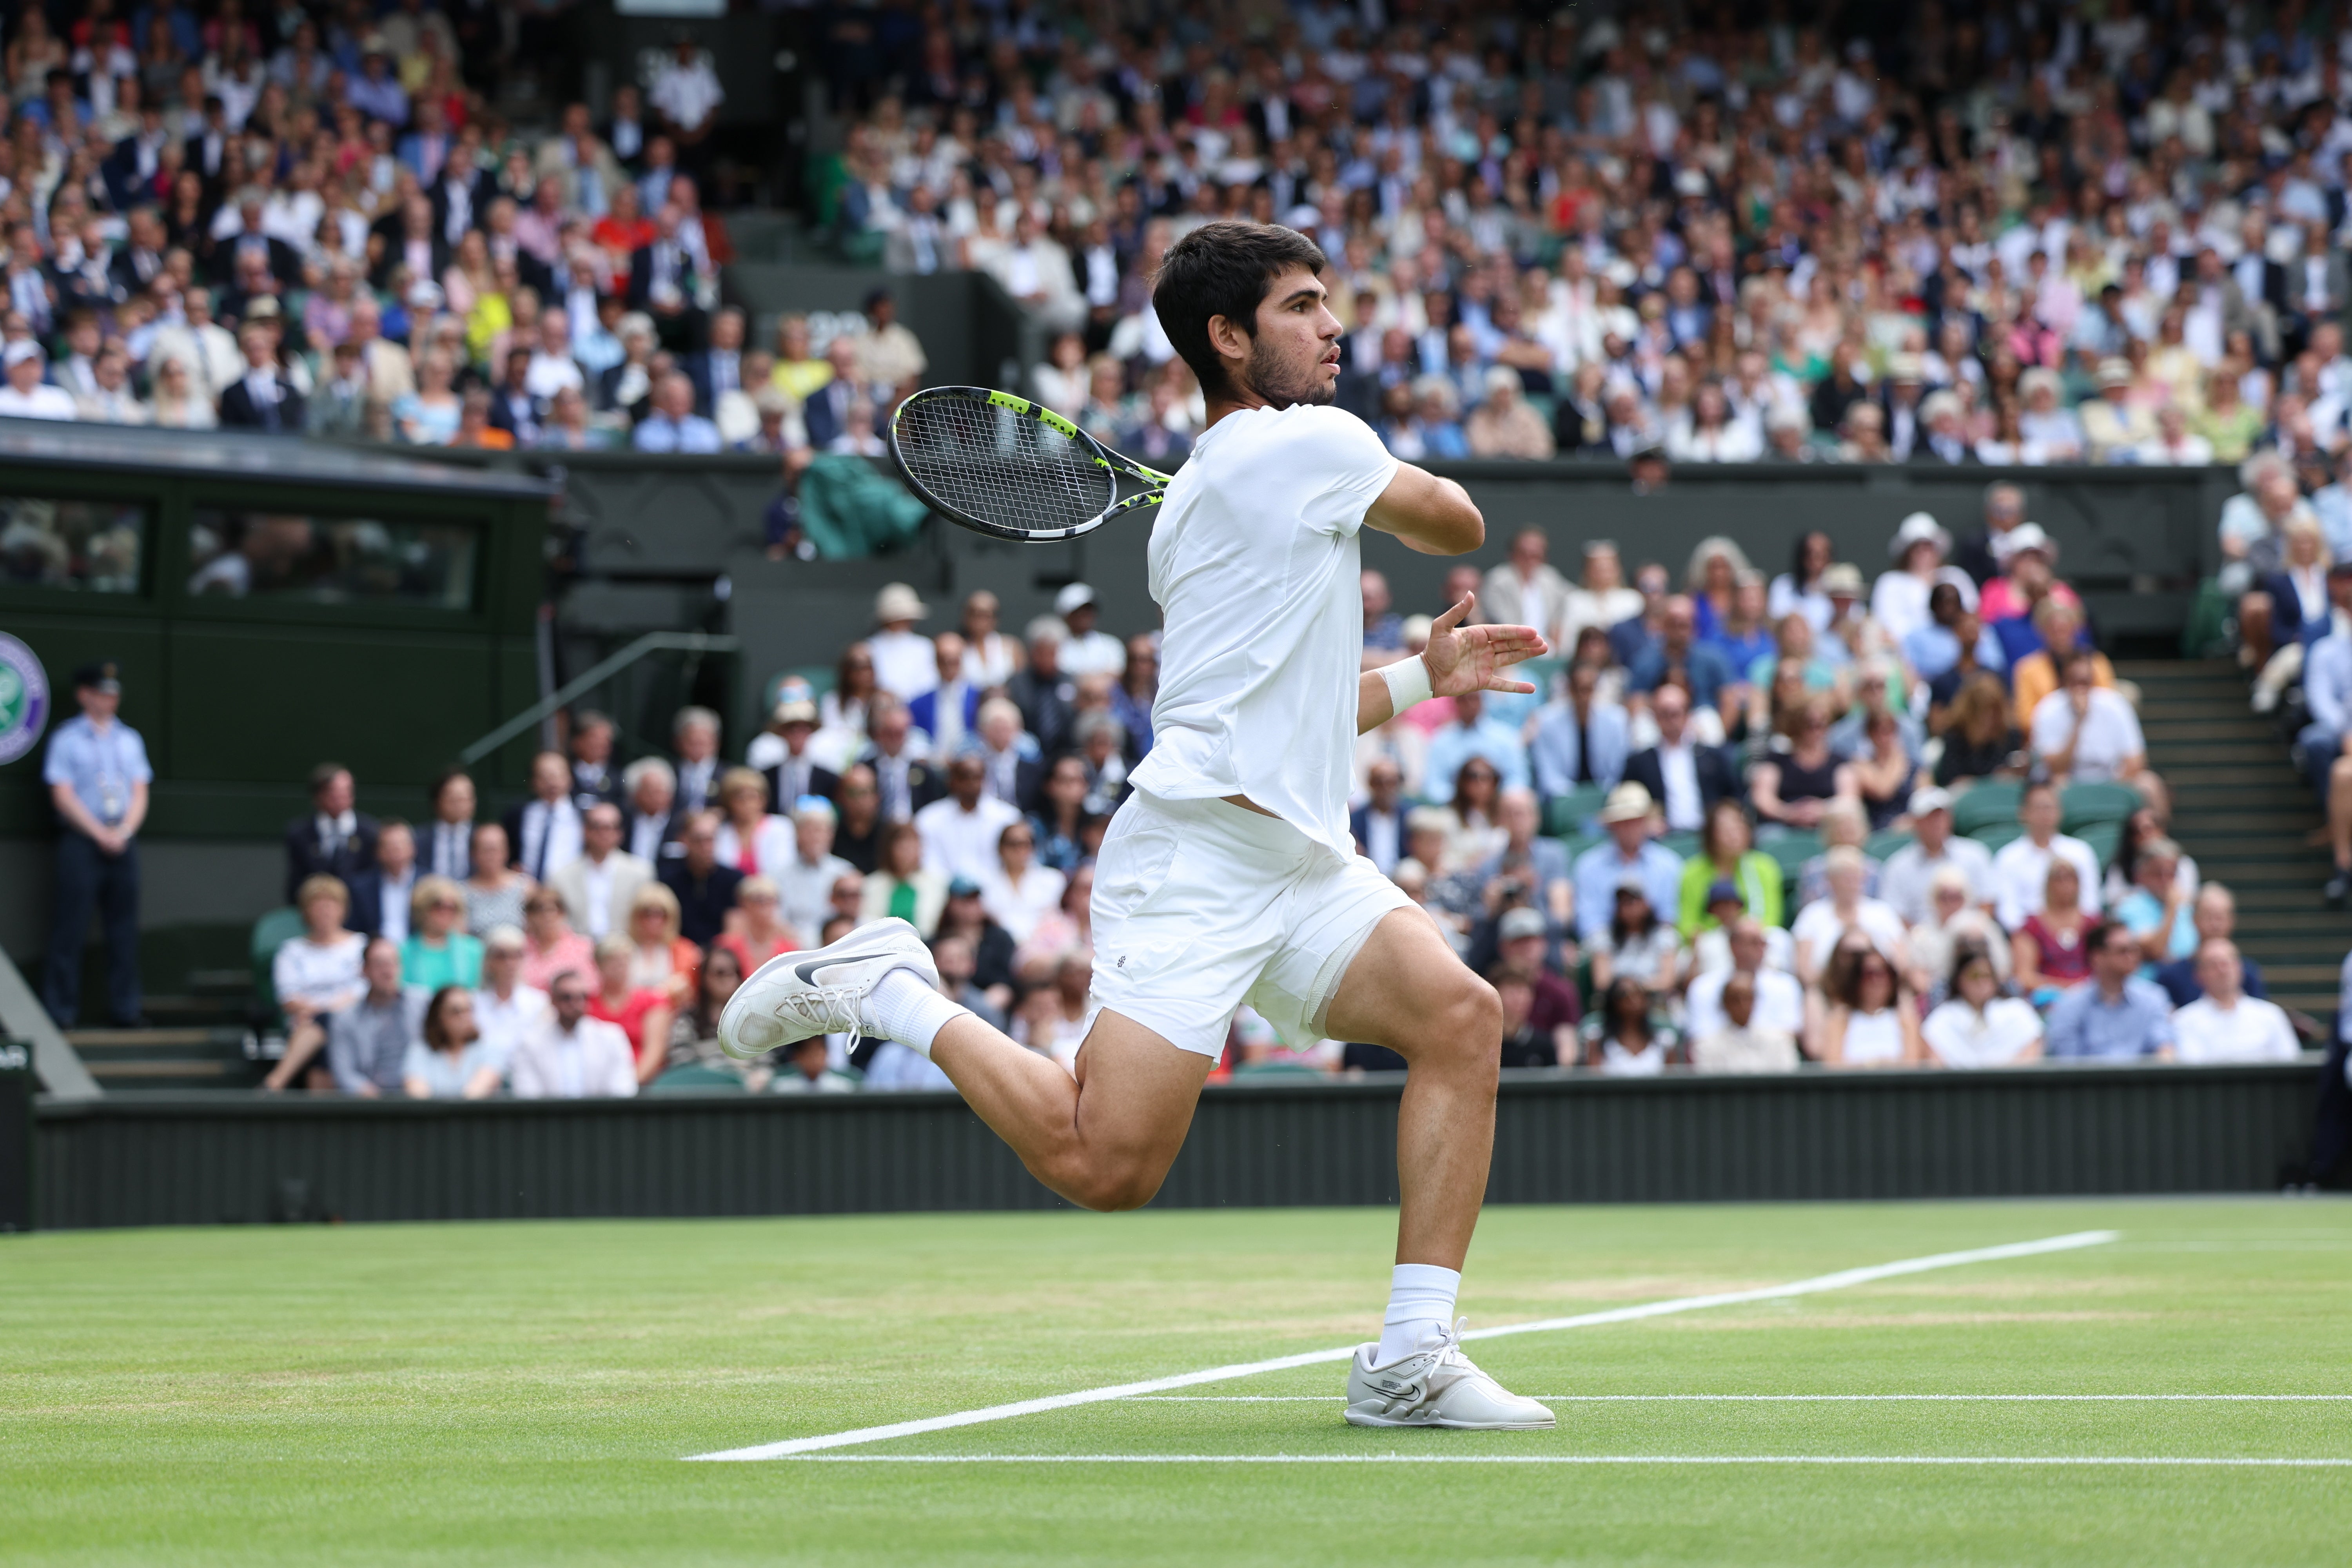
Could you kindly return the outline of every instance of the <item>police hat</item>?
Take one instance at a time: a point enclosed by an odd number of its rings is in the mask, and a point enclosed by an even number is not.
[[[77,668],[74,673],[74,684],[77,689],[93,689],[105,694],[121,694],[121,686],[117,664],[111,660],[99,660],[86,663]]]

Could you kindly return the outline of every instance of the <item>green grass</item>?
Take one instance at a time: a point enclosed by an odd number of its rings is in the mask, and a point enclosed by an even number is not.
[[[1358,1432],[1340,1422],[1336,1366],[1286,1372],[1186,1392],[1318,1396],[1300,1403],[1108,1403],[847,1450],[849,1454],[1576,1454],[1660,1457],[1640,1466],[680,1464],[681,1457],[1350,1342],[1378,1321],[1393,1216],[1377,1210],[98,1232],[0,1240],[0,1562],[76,1563],[1339,1562],[2280,1563],[2340,1562],[2352,1470],[1693,1466],[1671,1458],[1706,1455],[2352,1457],[2352,1403],[1562,1403],[1554,1433]],[[1475,1326],[1789,1280],[1863,1264],[2106,1226],[2123,1239],[2085,1251],[1967,1267],[1803,1299],[1496,1341],[1473,1349],[1507,1384],[1537,1394],[1711,1393],[2352,1393],[2352,1208],[2335,1202],[2220,1201],[1494,1210],[1485,1216],[1462,1305]]]

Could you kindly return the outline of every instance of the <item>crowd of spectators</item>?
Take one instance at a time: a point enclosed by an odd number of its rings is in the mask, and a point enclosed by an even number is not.
[[[1282,221],[1317,238],[1332,260],[1333,305],[1347,330],[1342,395],[1402,456],[1540,458],[1661,450],[1676,460],[1975,464],[2238,462],[2258,447],[2321,461],[2347,444],[2347,81],[2352,38],[2326,6],[2258,15],[2210,6],[1927,5],[1859,34],[1808,7],[1706,7],[1672,16],[1610,5],[1534,11],[1480,1],[1405,9],[1303,0],[1256,13],[935,6],[833,62],[835,91],[859,113],[820,197],[843,230],[902,271],[986,270],[1056,335],[1034,388],[1050,405],[1128,445],[1181,446],[1201,424],[1200,395],[1148,308],[1152,267],[1173,237],[1213,217]]]
[[[2225,1061],[2294,1054],[2297,1030],[2232,944],[2233,900],[2168,837],[2168,792],[2147,766],[2131,691],[2090,644],[2082,606],[2014,486],[1996,481],[1966,540],[1923,513],[1900,520],[1874,582],[1811,532],[1769,577],[1727,538],[1706,539],[1676,574],[1591,540],[1571,580],[1549,564],[1548,535],[1528,529],[1491,571],[1454,566],[1441,598],[1544,629],[1558,655],[1529,667],[1538,691],[1431,700],[1363,734],[1355,755],[1354,837],[1504,998],[1506,1066],[1634,1073],[2015,1063],[2042,1056]],[[927,1061],[889,1043],[822,1040],[745,1070],[718,1051],[712,1026],[728,996],[759,964],[888,915],[910,921],[932,945],[948,991],[1034,1049],[1069,1064],[1088,1018],[1093,854],[1152,737],[1158,634],[1104,628],[1093,590],[1075,583],[1017,634],[985,591],[967,596],[950,627],[905,584],[877,593],[872,633],[843,649],[827,687],[784,675],[763,730],[726,749],[715,713],[680,711],[669,753],[620,763],[609,718],[576,712],[567,749],[535,760],[528,796],[492,821],[463,773],[438,780],[414,823],[362,816],[348,770],[320,768],[313,813],[289,826],[287,890],[308,925],[277,959],[288,1046],[270,1079],[361,1093],[625,1093],[684,1068],[792,1093],[945,1084]],[[1371,1046],[1282,1038],[1246,1008],[1234,1021],[1224,1071],[1321,1074],[1401,1067]],[[1429,616],[1400,614],[1381,574],[1362,577],[1366,668],[1403,658],[1427,637]]]

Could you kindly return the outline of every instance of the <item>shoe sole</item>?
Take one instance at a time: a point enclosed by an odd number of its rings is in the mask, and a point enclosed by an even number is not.
[[[1357,1412],[1352,1409],[1345,1413],[1345,1419],[1351,1426],[1380,1428],[1433,1427],[1465,1430],[1531,1431],[1554,1429],[1557,1424],[1556,1418],[1540,1421],[1513,1422],[1466,1422],[1443,1418],[1401,1419]]]

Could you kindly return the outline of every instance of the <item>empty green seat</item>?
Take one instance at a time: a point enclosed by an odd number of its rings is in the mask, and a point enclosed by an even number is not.
[[[279,1018],[279,1005],[274,990],[273,969],[275,954],[286,942],[303,936],[307,928],[299,909],[283,906],[268,911],[254,923],[249,942],[249,956],[253,978],[253,1003],[256,1020],[266,1026],[277,1024]]]
[[[2022,787],[2014,782],[1983,781],[1956,798],[1953,807],[1955,831],[1970,837],[1982,837],[1981,830],[2001,824],[2015,824]]]
[[[2118,850],[2125,823],[2119,819],[2087,824],[2076,836],[2092,849],[2103,869],[2112,866]]]
[[[669,1068],[646,1086],[644,1092],[652,1095],[713,1093],[746,1093],[745,1082],[737,1074],[719,1068],[695,1063]]]
[[[1606,800],[1605,787],[1596,784],[1582,784],[1546,801],[1544,831],[1549,835],[1564,838],[1581,836],[1588,832],[1591,820]]]
[[[1698,852],[1700,846],[1700,834],[1689,831],[1678,831],[1661,834],[1655,841],[1676,856],[1686,860]]]
[[[2063,831],[2077,837],[2087,837],[2084,830],[2102,824],[2122,824],[2144,803],[2137,791],[2126,784],[2079,784],[2066,788],[2061,795]]]
[[[1865,852],[1872,860],[1883,862],[1897,851],[1914,841],[1914,835],[1907,831],[1884,830],[1871,836],[1865,845]]]
[[[2022,826],[2014,821],[1991,824],[1966,836],[1985,846],[1988,850],[1996,851],[2022,835]]]

